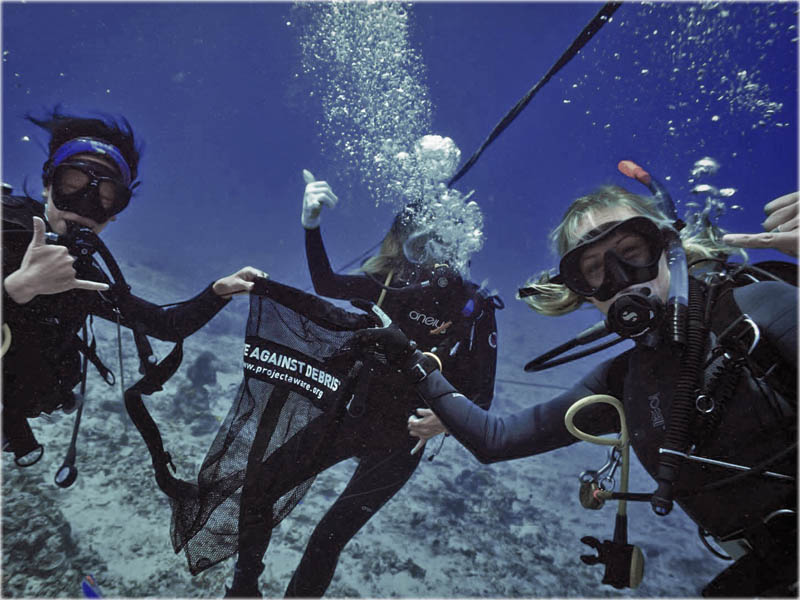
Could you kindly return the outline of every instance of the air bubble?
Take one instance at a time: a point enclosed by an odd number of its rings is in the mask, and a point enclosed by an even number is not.
[[[307,3],[300,7],[310,16],[300,33],[303,74],[325,73],[325,77],[311,76],[310,81],[323,109],[320,130],[324,153],[336,161],[337,166],[364,185],[375,205],[389,204],[400,210],[411,198],[418,202],[419,209],[414,219],[415,229],[434,229],[441,241],[428,245],[440,255],[438,262],[446,262],[457,269],[465,269],[471,254],[483,246],[483,216],[477,204],[468,205],[459,191],[447,188],[443,182],[454,174],[460,160],[460,152],[451,138],[430,135],[432,120],[430,94],[423,81],[425,67],[417,51],[410,46],[408,36],[409,23],[406,8],[395,3],[370,1],[362,2]]]

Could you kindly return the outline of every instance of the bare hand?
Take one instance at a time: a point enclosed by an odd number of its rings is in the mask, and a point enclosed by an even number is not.
[[[723,238],[723,242],[734,246],[748,248],[773,248],[793,257],[798,257],[798,207],[800,203],[800,193],[796,192],[780,197],[766,204],[764,208],[767,218],[762,224],[767,233],[751,234],[726,234]]]
[[[77,279],[73,263],[75,258],[70,255],[66,247],[61,245],[48,245],[45,241],[45,223],[40,217],[33,217],[33,236],[18,270],[6,277],[3,284],[10,297],[19,304],[25,304],[37,296],[55,294],[74,289],[83,289],[97,291],[104,291],[110,289],[106,283]]]
[[[410,453],[414,454],[423,448],[428,439],[448,431],[431,409],[420,408],[415,411],[421,417],[410,416],[408,420],[408,429],[411,436],[419,438],[419,441]]]
[[[338,198],[333,192],[329,184],[324,181],[316,181],[312,173],[304,168],[303,173],[303,177],[306,184],[303,200],[303,207],[301,217],[301,222],[304,228],[309,229],[314,229],[319,227],[321,218],[320,215],[324,204],[333,209],[338,202]]]
[[[237,294],[249,293],[252,289],[257,278],[265,278],[269,275],[260,270],[253,267],[247,266],[232,274],[216,281],[213,285],[213,290],[219,297],[228,298]]]

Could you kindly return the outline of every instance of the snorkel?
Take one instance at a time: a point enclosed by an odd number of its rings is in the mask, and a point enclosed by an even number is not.
[[[682,461],[691,455],[689,433],[692,413],[695,409],[697,396],[697,382],[702,380],[702,372],[708,327],[703,318],[704,307],[701,298],[694,292],[691,306],[689,302],[689,282],[687,262],[677,231],[685,225],[678,219],[673,201],[662,185],[632,161],[621,161],[618,166],[621,172],[645,184],[659,200],[663,211],[674,220],[674,229],[669,237],[667,255],[671,279],[668,303],[668,310],[671,341],[681,346],[680,372],[675,388],[669,420],[663,443],[659,450],[659,462],[655,476],[658,486],[650,500],[652,510],[659,516],[665,516],[673,509],[674,483],[678,480]],[[688,324],[690,320],[697,325],[688,330]]]
[[[686,326],[688,315],[688,269],[686,255],[681,243],[679,232],[685,225],[678,217],[676,207],[669,193],[660,181],[655,179],[641,167],[632,161],[628,160],[619,161],[618,168],[621,173],[640,182],[648,187],[652,194],[658,201],[661,209],[673,222],[673,228],[666,232],[667,247],[665,251],[670,277],[670,283],[667,304],[667,316],[669,323],[669,335],[671,340],[676,343],[682,345],[686,344]]]

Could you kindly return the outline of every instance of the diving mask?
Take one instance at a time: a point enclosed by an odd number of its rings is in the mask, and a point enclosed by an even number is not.
[[[421,265],[441,262],[445,260],[445,246],[435,233],[429,230],[421,230],[411,234],[403,244],[403,252],[406,259],[411,263],[417,265]]]
[[[560,261],[559,274],[551,280],[555,283],[562,283],[577,294],[603,301],[608,300],[621,291],[635,284],[646,282],[657,278],[659,270],[659,260],[666,246],[664,235],[655,223],[647,217],[640,216],[616,222],[607,223],[602,227],[589,233],[589,239],[569,251]]]
[[[72,212],[92,220],[99,224],[103,223],[126,208],[130,200],[132,192],[115,171],[99,163],[76,160],[62,162],[52,169],[51,175],[54,205],[60,210]]]

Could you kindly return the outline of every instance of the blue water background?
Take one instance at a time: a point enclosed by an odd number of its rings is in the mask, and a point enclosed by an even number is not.
[[[276,279],[303,288],[310,288],[300,217],[304,167],[331,183],[341,200],[337,209],[323,213],[323,235],[334,267],[341,266],[381,239],[392,219],[392,208],[376,205],[361,182],[337,170],[335,157],[321,153],[319,84],[303,77],[298,39],[303,26],[290,4],[18,3],[2,3],[2,179],[38,198],[46,136],[22,117],[27,111],[39,116],[58,103],[67,112],[125,115],[146,147],[140,167],[142,185],[125,212],[102,235],[123,264],[139,264],[168,275],[174,285],[147,289],[149,298],[162,303],[186,298],[217,278],[248,264],[265,269]],[[765,202],[797,189],[797,3],[767,4],[625,4],[584,50],[549,83],[456,187],[465,193],[472,189],[485,214],[485,248],[472,259],[472,278],[500,291],[508,307],[499,313],[499,362],[497,394],[493,409],[502,412],[549,398],[556,391],[511,382],[568,385],[598,357],[532,375],[521,372],[523,363],[600,318],[593,309],[560,318],[543,318],[513,299],[515,289],[531,275],[556,264],[545,239],[570,200],[604,183],[630,184],[615,169],[619,159],[634,159],[665,181],[681,209],[692,199],[690,173],[695,161],[709,155],[721,164],[718,174],[701,182],[738,190],[728,202],[744,209],[727,213],[720,224],[730,231],[759,231]],[[422,3],[410,8],[410,44],[421,55],[433,108],[433,133],[453,137],[466,160],[516,101],[546,72],[601,6],[587,3]],[[242,333],[247,302],[233,303],[207,327]],[[739,74],[751,87],[732,94],[720,82],[723,76],[735,81]],[[571,478],[588,464],[569,464],[551,478]],[[515,465],[539,472],[551,463],[545,460]],[[753,259],[786,258],[775,251],[752,252]],[[646,516],[639,514],[635,535],[647,535]],[[706,15],[702,25],[682,27],[699,15]],[[153,538],[166,545],[166,525]],[[767,116],[769,102],[782,108]],[[239,353],[218,360],[240,361]]]
[[[303,167],[331,183],[342,199],[337,209],[323,214],[323,234],[334,267],[344,264],[380,239],[391,221],[391,208],[374,204],[359,181],[346,178],[320,150],[321,109],[300,69],[299,28],[290,4],[3,3],[3,180],[38,197],[45,136],[21,117],[61,104],[66,112],[125,115],[146,145],[140,168],[141,185],[130,206],[103,236],[117,256],[170,274],[176,285],[153,300],[175,301],[248,263],[266,270],[273,278],[305,289],[309,286],[300,216]],[[489,149],[457,187],[464,192],[472,189],[485,214],[485,248],[473,258],[472,277],[497,289],[510,307],[499,315],[501,361],[517,367],[599,316],[590,310],[557,320],[537,316],[512,298],[525,278],[556,263],[544,240],[570,200],[602,183],[630,183],[615,170],[618,160],[631,157],[665,181],[681,207],[692,198],[689,173],[695,161],[707,155],[721,162],[719,173],[703,182],[738,190],[730,201],[745,208],[728,214],[720,224],[730,231],[760,231],[763,203],[797,189],[797,4],[706,4],[709,28],[696,28],[694,41],[680,26],[693,4],[643,5],[623,4],[613,19],[565,69],[548,84],[506,132]],[[433,106],[433,133],[453,137],[467,159],[502,116],[542,76],[601,6],[593,3],[421,3],[410,9],[410,43],[422,56]],[[775,114],[763,120],[763,106],[736,104],[741,98],[714,99],[703,90],[718,87],[721,74],[733,79],[743,70],[756,80],[762,99],[783,104]],[[784,258],[776,252],[759,251],[754,258]],[[681,39],[679,47],[671,49],[669,39]]]

